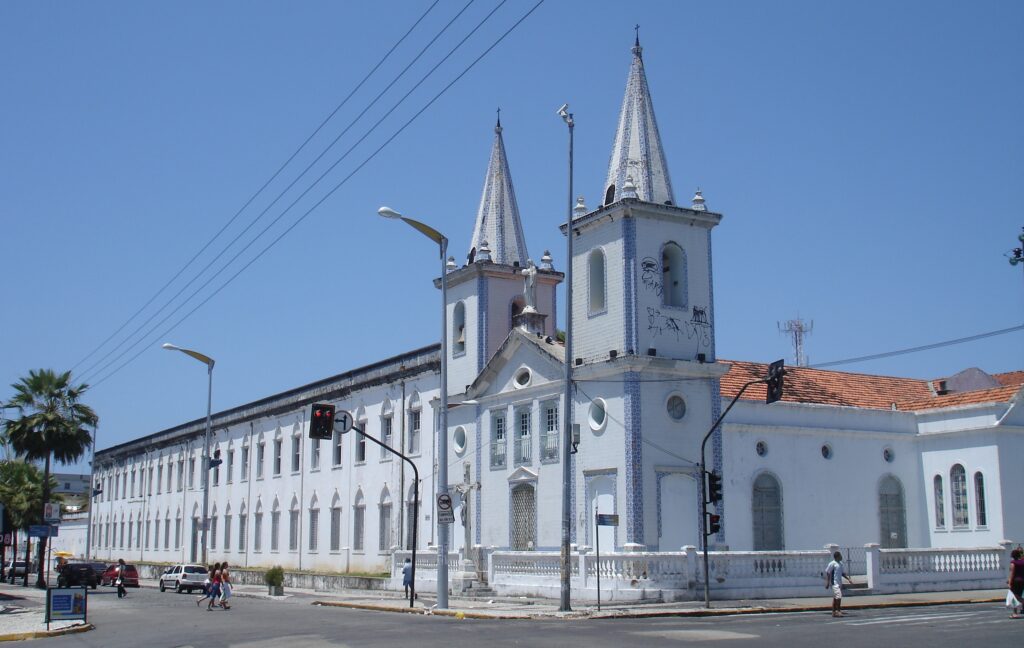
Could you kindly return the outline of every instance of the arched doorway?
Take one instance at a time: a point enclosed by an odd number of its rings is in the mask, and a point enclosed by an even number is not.
[[[692,475],[683,473],[673,473],[662,476],[660,480],[659,507],[659,532],[658,551],[677,552],[684,546],[699,546],[699,536],[698,485]]]
[[[778,480],[770,474],[763,473],[754,481],[752,497],[753,545],[754,551],[772,551],[784,549],[783,524],[781,490]]]
[[[906,518],[903,489],[899,479],[889,474],[880,482],[879,489],[880,544],[881,548],[907,548],[906,527]]]
[[[511,536],[510,541],[511,549],[515,551],[527,551],[536,549],[536,492],[533,484],[523,483],[513,487],[511,492],[512,518]]]

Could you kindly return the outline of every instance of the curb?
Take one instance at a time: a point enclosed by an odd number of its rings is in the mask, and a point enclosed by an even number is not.
[[[56,630],[48,631],[43,630],[0,635],[0,642],[9,641],[18,641],[41,638],[46,638],[85,632],[96,629],[92,623],[73,626]]]
[[[335,607],[376,611],[459,618],[464,618],[484,620],[524,620],[538,617],[527,615],[487,614],[457,610],[437,610],[431,611],[427,608],[416,608],[400,607],[374,604],[315,600],[310,604],[328,607]]]

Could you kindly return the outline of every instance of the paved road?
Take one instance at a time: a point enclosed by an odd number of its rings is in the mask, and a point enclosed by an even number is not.
[[[32,642],[32,648],[59,647],[132,648],[148,647],[319,648],[323,646],[565,646],[577,644],[592,646],[682,646],[712,641],[715,648],[771,646],[819,648],[824,645],[924,648],[961,645],[994,647],[1024,645],[1024,620],[1010,620],[1002,607],[992,604],[959,605],[855,611],[838,620],[825,613],[766,614],[700,618],[494,621],[467,620],[312,606],[308,597],[278,601],[236,597],[233,610],[208,612],[195,606],[195,596],[160,592],[150,589],[132,590],[129,598],[119,602],[108,587],[89,595],[91,618],[98,628],[92,632]]]

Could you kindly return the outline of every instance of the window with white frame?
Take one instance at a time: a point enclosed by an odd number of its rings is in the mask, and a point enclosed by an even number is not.
[[[301,451],[302,439],[301,435],[295,435],[292,437],[291,470],[292,473],[298,473],[301,469]]]
[[[310,552],[316,552],[318,548],[319,508],[315,501],[309,511],[308,547]]]
[[[163,465],[161,462],[158,466],[157,480],[157,494],[160,494],[162,492],[163,474]]]
[[[178,472],[177,477],[176,488],[177,492],[181,492],[184,488],[184,481],[185,459],[183,455],[178,462]]]
[[[233,448],[229,448],[227,452],[226,471],[226,483],[230,484],[233,480],[234,468],[234,459],[235,453]]]
[[[366,461],[366,442],[365,437],[361,434],[356,433],[354,436],[355,442],[355,463],[362,463]],[[365,421],[362,421],[361,429],[365,429]]]
[[[516,424],[515,447],[515,464],[527,464],[531,462],[532,458],[532,413],[528,405],[517,409],[515,412]]]
[[[230,550],[231,542],[232,516],[230,512],[230,508],[229,507],[224,517],[224,537],[223,550],[226,552]]]
[[[190,489],[194,487],[195,465],[195,457],[190,455],[188,462],[189,466],[188,486]]]
[[[142,549],[142,528],[143,523],[141,519],[136,521],[136,549]]]
[[[379,532],[379,551],[384,552],[390,550],[391,538],[391,516],[392,506],[389,498],[380,504]]]
[[[382,424],[381,439],[385,446],[389,447],[393,447],[393,417],[389,414],[382,418]],[[391,461],[392,455],[388,450],[383,447],[381,449],[381,461]]]
[[[409,454],[416,454],[420,452],[421,420],[421,410],[415,409],[409,412],[409,427],[408,446],[407,450]]]
[[[960,464],[956,464],[951,468],[950,475],[950,479],[953,515],[953,524],[954,528],[961,527],[967,527],[969,524],[968,501],[967,493],[966,474],[964,467]]]
[[[320,466],[320,439],[311,439],[310,466],[310,470],[318,470]]]
[[[603,251],[596,249],[590,253],[588,260],[588,286],[589,290],[588,309],[588,313],[592,314],[602,312],[606,309],[605,288],[605,257]]]
[[[490,464],[491,468],[501,468],[505,467],[506,461],[506,424],[505,413],[502,411],[492,411],[491,416],[490,453]]]
[[[253,548],[254,552],[259,553],[262,549],[262,536],[263,516],[262,509],[258,506],[254,515],[254,530],[253,537],[254,541]]]
[[[987,514],[985,498],[984,475],[979,471],[974,474],[976,510],[976,523],[978,527],[987,527]]]
[[[353,526],[353,541],[352,545],[354,551],[364,551],[364,523],[365,509],[364,500],[361,492],[358,492],[352,512]]]
[[[249,464],[250,446],[247,444],[242,446],[241,451],[241,480],[244,481],[248,479],[249,475]]]
[[[274,476],[279,476],[281,473],[281,467],[282,439],[279,438],[274,440],[273,473]]]
[[[330,526],[330,551],[340,551],[341,515],[340,500],[336,499],[332,504],[330,513],[331,517]]]
[[[247,517],[244,506],[238,517],[238,550],[241,552],[245,552],[247,548],[247,539],[246,535],[247,527]]]
[[[173,459],[169,458],[167,466],[167,478],[166,489],[169,494],[172,490],[173,480],[173,465],[174,467]]]
[[[291,509],[289,512],[289,551],[298,551],[299,547],[299,534],[300,512],[298,502],[294,501]]]
[[[256,479],[262,479],[264,474],[265,458],[265,441],[261,439],[258,444],[257,449],[256,472]]]
[[[216,508],[214,508],[210,518],[210,523],[208,533],[208,542],[210,550],[217,550],[217,540],[218,518]]]
[[[941,475],[935,475],[933,481],[934,512],[935,516],[935,524],[936,528],[945,528],[944,495],[943,479]]]
[[[165,519],[164,532],[164,549],[169,551],[170,547],[171,523],[171,519],[169,513]]]
[[[334,431],[333,436],[333,442],[332,465],[336,467],[342,465],[342,452],[344,436],[338,431]]]
[[[280,512],[276,507],[276,502],[275,507],[271,514],[271,551],[279,551],[280,524]]]
[[[544,418],[544,422],[543,435],[541,441],[541,457],[542,461],[557,461],[559,454],[559,418],[558,414],[559,410],[557,401],[552,401],[544,404],[542,409]]]

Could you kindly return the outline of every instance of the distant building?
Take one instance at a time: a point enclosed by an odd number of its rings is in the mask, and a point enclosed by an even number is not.
[[[556,340],[556,287],[564,278],[547,252],[523,282],[530,265],[499,121],[467,261],[448,272],[449,455],[436,457],[440,351],[434,344],[213,415],[213,441],[224,463],[211,471],[209,558],[243,566],[282,565],[289,569],[380,571],[386,569],[393,548],[435,544],[435,461],[446,461],[457,510],[450,545],[477,544],[530,551],[560,545],[562,461],[572,461],[572,538],[579,546],[595,544],[594,510],[620,514],[620,527],[600,527],[602,548],[673,551],[702,539],[699,487],[700,440],[746,381],[765,376],[764,364],[717,359],[711,233],[722,220],[698,190],[688,207],[676,202],[637,41],[600,205],[590,211],[581,201],[573,217],[574,420],[582,430],[578,455],[562,453],[564,346]],[[789,370],[783,401],[766,406],[763,385],[748,391],[709,442],[707,465],[724,475],[721,530],[711,543],[740,550],[819,549],[828,541],[852,547],[872,542],[888,547],[991,545],[1004,538],[1024,539],[1024,515],[1015,512],[1013,495],[1024,491],[1018,457],[1024,456],[1023,371],[990,376],[976,369],[938,382],[818,370],[802,367]],[[195,420],[96,453],[96,487],[101,489],[92,519],[94,555],[166,562],[200,558],[204,420]],[[353,433],[322,442],[308,439],[310,404],[328,401],[349,412],[368,433],[413,457],[420,471],[418,537],[412,538],[414,479],[405,464]],[[722,264],[740,256],[727,250]]]

